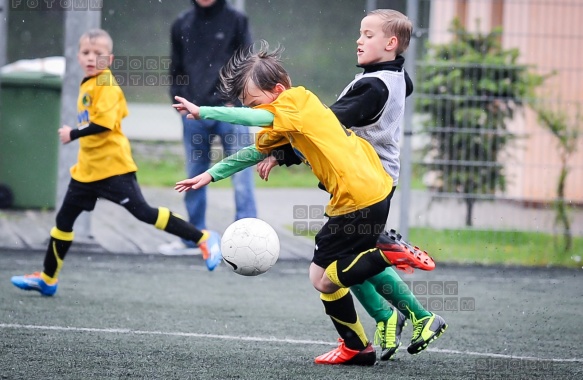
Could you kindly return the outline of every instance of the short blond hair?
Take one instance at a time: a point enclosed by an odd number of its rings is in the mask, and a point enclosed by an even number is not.
[[[91,29],[83,34],[80,38],[79,42],[80,41],[86,38],[90,41],[92,41],[98,38],[102,38],[106,40],[109,49],[109,53],[113,53],[113,41],[109,33],[106,31],[102,29]]]
[[[403,13],[390,9],[377,9],[368,13],[368,15],[378,15],[383,21],[382,29],[386,37],[390,37],[395,36],[398,41],[398,47],[396,51],[396,55],[403,53],[409,46],[413,28],[412,22]]]

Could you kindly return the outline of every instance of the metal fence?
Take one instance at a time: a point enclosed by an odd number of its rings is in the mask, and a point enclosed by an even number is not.
[[[521,0],[422,0],[408,1],[407,10],[410,18],[424,21],[415,28],[416,44],[412,44],[407,54],[416,80],[414,96],[409,105],[415,112],[409,112],[403,146],[402,169],[411,169],[413,174],[400,181],[400,190],[406,197],[401,211],[400,228],[406,231],[409,226],[425,226],[441,228],[463,228],[471,225],[476,229],[556,231],[556,203],[562,201],[568,210],[573,233],[583,236],[583,64],[577,54],[583,49],[583,1]],[[548,124],[540,122],[539,114],[542,110],[553,116],[554,134]],[[420,178],[422,183],[413,181],[411,192],[407,194],[411,178]],[[419,192],[418,188],[427,188],[429,192]]]

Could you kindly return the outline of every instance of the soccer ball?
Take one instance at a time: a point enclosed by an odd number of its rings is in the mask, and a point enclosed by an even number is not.
[[[254,218],[245,218],[236,221],[229,226],[222,235],[221,242],[222,257],[225,262],[235,273],[246,276],[255,276],[264,273],[272,267],[278,259],[280,248],[279,238],[276,232],[269,224],[262,220]]]

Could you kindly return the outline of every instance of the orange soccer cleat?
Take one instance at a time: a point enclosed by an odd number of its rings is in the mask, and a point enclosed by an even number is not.
[[[321,355],[315,358],[315,363],[320,364],[337,365],[335,364],[373,366],[376,362],[376,353],[371,343],[368,343],[367,347],[362,350],[353,350],[346,347],[343,339],[339,338],[339,344],[337,348],[327,353]]]
[[[377,248],[381,249],[386,258],[397,268],[408,273],[412,273],[414,268],[430,271],[435,269],[435,262],[426,252],[402,239],[402,235],[398,234],[392,229],[388,232],[383,232],[380,236],[377,242]]]

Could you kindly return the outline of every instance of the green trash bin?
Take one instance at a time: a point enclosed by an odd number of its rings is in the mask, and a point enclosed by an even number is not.
[[[17,72],[0,74],[0,184],[9,188],[13,195],[13,208],[54,208],[56,201],[59,141],[57,132],[60,125],[60,105],[62,80],[59,76],[40,72]]]

